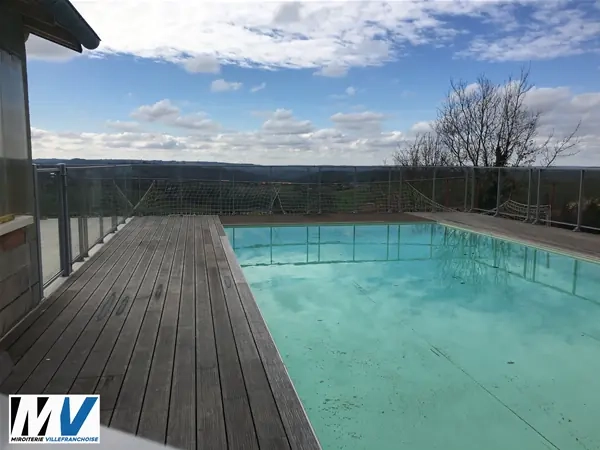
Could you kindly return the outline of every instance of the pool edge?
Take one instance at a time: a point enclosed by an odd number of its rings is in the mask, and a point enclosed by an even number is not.
[[[215,222],[228,264],[232,273],[234,283],[239,294],[243,309],[245,314],[264,369],[266,374],[281,417],[287,432],[288,438],[299,438],[300,442],[295,445],[290,442],[291,448],[323,450],[320,442],[300,397],[285,365],[274,339],[262,314],[235,254],[220,218],[216,217]],[[289,382],[294,398],[282,399],[282,392],[275,392],[276,386],[281,390],[281,381]],[[297,405],[292,405],[302,417],[294,414],[294,420],[290,417],[284,417],[284,412],[289,407],[288,400],[297,401]],[[271,344],[273,354],[267,357],[266,352],[270,350],[259,344],[256,339],[262,332],[267,338],[267,344]],[[279,383],[275,384],[272,379],[282,375],[284,379],[279,379]],[[302,432],[302,427],[307,427],[309,432],[308,437]],[[271,370],[283,372],[278,374],[270,372]],[[304,423],[298,423],[298,419]],[[255,317],[251,319],[253,313]]]

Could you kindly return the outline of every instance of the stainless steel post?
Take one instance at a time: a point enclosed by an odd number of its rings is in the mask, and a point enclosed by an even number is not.
[[[528,169],[528,181],[527,200],[527,204],[526,217],[524,221],[527,222],[530,220],[530,213],[531,199],[531,195],[532,175],[533,169]]]
[[[499,215],[499,209],[501,202],[501,168],[499,167],[496,169],[498,170],[497,181],[497,192],[496,207],[496,211],[494,215],[494,216],[498,217]]]
[[[37,263],[38,287],[38,294],[39,296],[36,303],[44,298],[44,289],[43,272],[42,259],[41,236],[40,221],[41,219],[40,196],[37,165],[33,163],[32,168],[33,184],[35,224],[36,230]]]
[[[85,221],[83,217],[79,216],[77,219],[78,227],[78,236],[79,256],[76,261],[82,261],[84,258],[84,254],[86,250],[85,248],[84,235],[85,234],[83,221]]]
[[[584,182],[584,178],[585,170],[582,169],[580,172],[579,191],[578,199],[577,214],[577,223],[574,231],[580,231],[581,229],[582,218],[583,208],[583,196]]]
[[[235,190],[235,170],[233,170],[231,171],[232,175],[232,191],[231,195],[232,203],[232,215],[235,215],[235,199],[236,195]]]
[[[112,201],[112,205],[113,209],[111,218],[112,220],[112,232],[116,232],[118,225],[118,196],[116,190],[117,186],[115,172],[116,168],[114,166],[112,169],[112,188],[113,192]]]
[[[465,177],[464,196],[464,203],[463,212],[466,212],[468,207],[468,195],[469,177],[469,173],[468,169],[465,169]]]
[[[306,215],[310,214],[310,186],[311,188],[310,181],[310,167],[307,167],[307,178],[308,182],[306,185]]]
[[[387,203],[387,207],[388,213],[392,213],[392,205],[391,190],[391,186],[392,180],[391,182],[392,172],[392,168],[388,168],[388,190]]]
[[[222,168],[219,167],[219,214],[223,216],[223,192],[222,194],[223,187],[222,172]]]
[[[432,212],[436,212],[436,205],[435,207],[436,199],[436,175],[437,169],[435,166],[433,169],[432,194],[431,198],[433,203],[432,206]]]
[[[357,213],[357,191],[358,187],[357,178],[357,169],[355,165],[354,169],[353,178],[353,213]]]
[[[474,166],[472,169],[472,176],[471,195],[471,206],[469,211],[470,211],[474,210],[475,206],[476,180],[476,174],[475,172],[476,170]]]
[[[403,169],[402,167],[398,167],[399,175],[399,184],[398,205],[398,212],[402,213],[403,211],[403,206],[402,202],[403,200]]]
[[[535,219],[533,223],[536,224],[539,222],[540,204],[541,186],[542,170],[538,169],[537,191],[536,200],[536,210]]]
[[[104,200],[103,191],[103,184],[104,179],[101,178],[98,180],[99,190],[99,240],[100,243],[104,243],[105,234],[104,229],[104,214],[103,198]]]
[[[61,272],[62,276],[69,276],[72,270],[71,261],[71,241],[70,224],[67,189],[67,170],[65,164],[59,164],[59,180],[58,178],[59,186],[58,194],[59,196],[59,213],[58,222],[59,236],[60,258]]]
[[[322,214],[322,200],[321,196],[322,186],[322,179],[321,168],[319,165],[318,170],[318,214]]]

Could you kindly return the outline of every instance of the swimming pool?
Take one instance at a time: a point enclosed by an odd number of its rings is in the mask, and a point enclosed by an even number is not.
[[[300,397],[324,449],[498,450],[515,449],[600,449],[600,265],[436,224],[388,224],[225,228],[229,238]]]

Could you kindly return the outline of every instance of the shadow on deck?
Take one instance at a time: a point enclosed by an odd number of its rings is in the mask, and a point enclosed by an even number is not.
[[[105,425],[179,448],[319,449],[319,444],[218,219],[210,216],[135,218],[18,326],[0,342],[5,360],[10,358],[13,368],[0,386],[0,392],[7,394],[75,394],[96,393],[100,395],[101,422]]]

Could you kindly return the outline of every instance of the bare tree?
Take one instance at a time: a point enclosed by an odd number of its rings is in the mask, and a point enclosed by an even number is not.
[[[553,132],[548,136],[543,136],[540,129],[541,112],[530,109],[526,103],[526,98],[533,86],[529,80],[529,70],[523,68],[518,78],[510,77],[505,84],[496,84],[482,74],[473,85],[462,81],[451,81],[449,93],[438,110],[437,118],[433,123],[431,132],[417,136],[414,142],[403,147],[394,155],[394,162],[399,165],[465,165],[495,167],[518,166],[535,164],[552,165],[558,158],[576,154],[579,141],[576,135],[579,129],[579,125],[568,135],[561,139],[555,138]]]
[[[453,165],[453,163],[448,157],[450,156],[442,146],[437,134],[433,132],[427,132],[423,133],[418,133],[413,142],[401,144],[396,152],[393,156],[393,161],[395,165],[408,167],[413,166],[442,166]]]

